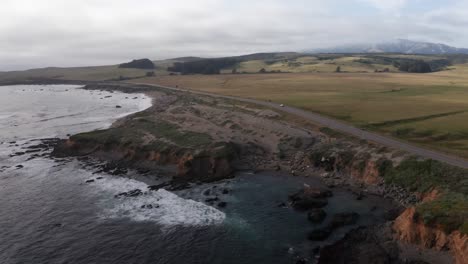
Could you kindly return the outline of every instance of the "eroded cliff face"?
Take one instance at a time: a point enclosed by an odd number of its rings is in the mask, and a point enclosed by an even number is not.
[[[451,234],[451,250],[455,256],[456,264],[464,264],[468,263],[468,236],[460,233],[461,232],[457,231]]]
[[[225,157],[214,157],[209,155],[201,156],[195,156],[191,154],[186,155],[177,162],[178,172],[178,177],[186,179],[204,179],[213,180],[226,178],[232,175],[234,171],[234,169],[231,163],[231,160]]]
[[[231,143],[219,142],[212,146],[207,146],[202,149],[192,149],[173,146],[159,150],[149,149],[145,149],[145,147],[139,147],[120,145],[107,145],[85,142],[76,141],[69,139],[55,147],[53,155],[60,157],[69,156],[79,156],[92,155],[98,158],[111,161],[117,161],[123,164],[138,167],[144,166],[147,167],[166,165],[175,165],[177,171],[175,177],[181,180],[185,180],[189,181],[196,180],[210,181],[230,177],[234,171],[233,163],[237,158],[235,147]]]
[[[417,213],[415,208],[412,207],[405,210],[395,221],[393,226],[396,236],[396,238],[404,242],[418,245],[425,248],[429,248],[439,250],[449,250],[455,257],[456,264],[464,264],[468,263],[468,236],[463,234],[458,231],[448,234],[439,227],[433,227],[426,225]]]
[[[376,185],[384,182],[381,176],[380,178],[377,161],[369,159],[370,160],[357,160],[348,170],[351,176],[356,180],[366,185]]]

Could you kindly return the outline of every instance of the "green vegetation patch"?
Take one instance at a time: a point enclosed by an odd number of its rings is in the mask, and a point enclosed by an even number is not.
[[[206,145],[210,144],[212,142],[212,138],[206,134],[183,130],[176,125],[165,121],[159,120],[155,121],[143,118],[132,121],[131,125],[133,125],[137,129],[154,136],[154,137],[159,138],[165,139],[179,146],[184,147],[194,147]]]
[[[70,139],[77,142],[88,144],[101,144],[105,146],[118,145],[137,145],[142,143],[142,135],[140,131],[127,128],[120,127],[118,128],[112,128],[104,130],[98,130],[79,134],[71,136]]]
[[[394,167],[388,166],[388,163],[382,163],[385,168],[380,168],[382,175],[387,183],[401,186],[412,192],[418,192],[423,193],[435,188],[442,189],[440,190],[446,189],[450,191],[464,194],[468,193],[468,170],[448,165],[438,161],[432,160],[419,160],[415,158],[410,158],[401,162],[398,166]]]
[[[386,183],[393,184],[403,187],[412,192],[426,193],[434,189],[441,191],[442,195],[436,200],[419,204],[416,208],[418,216],[429,226],[442,227],[445,232],[450,233],[453,231],[458,230],[468,235],[468,170],[452,166],[433,160],[418,160],[415,158],[410,158],[405,160],[394,168],[389,161],[385,160],[379,161],[379,172],[385,178]]]
[[[424,222],[426,224],[430,226],[441,226],[445,232],[449,234],[457,229],[464,234],[468,234],[468,200],[464,194],[451,194],[447,194],[437,200],[420,204],[416,209],[417,214]]]
[[[144,118],[137,118],[139,119],[134,119],[124,125],[119,127],[79,134],[71,137],[72,141],[77,141],[85,143],[103,144],[104,146],[117,145],[122,145],[138,147],[148,147],[156,141],[157,149],[169,145],[171,143],[184,148],[191,148],[208,145],[212,143],[212,138],[206,134],[183,130],[176,125],[165,121],[159,120],[155,121]],[[145,142],[145,137],[152,137],[149,142]],[[168,142],[163,146],[162,145],[163,142]]]

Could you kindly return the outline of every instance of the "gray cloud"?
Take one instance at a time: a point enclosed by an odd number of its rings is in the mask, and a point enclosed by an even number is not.
[[[296,51],[345,44],[380,41],[401,38],[442,42],[459,46],[468,46],[468,36],[461,35],[467,22],[468,9],[464,1],[439,9],[419,11],[413,7],[421,0],[396,0],[392,1],[360,0],[339,1],[299,0],[218,1],[212,0],[183,1],[119,0],[3,0],[0,12],[0,70],[9,70],[51,66],[74,66],[111,64],[142,57],[157,59],[191,55],[209,57],[268,51]],[[404,10],[412,5],[411,11]]]

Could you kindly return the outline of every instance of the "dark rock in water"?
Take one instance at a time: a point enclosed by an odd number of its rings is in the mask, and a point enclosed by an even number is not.
[[[312,231],[308,233],[308,239],[314,241],[323,241],[327,239],[330,235],[332,233],[332,229],[329,227],[322,227],[324,228],[319,228]]]
[[[98,177],[95,179],[99,180],[103,179],[103,177]]]
[[[187,182],[177,182],[175,183],[173,182],[168,190],[173,191],[183,190],[186,189],[190,188],[190,184]]]
[[[230,192],[229,189],[225,188],[222,190],[222,194],[228,194]]]
[[[215,198],[209,198],[205,199],[205,202],[210,203],[214,202],[219,201],[219,198],[217,197],[213,197]]]
[[[27,150],[24,152],[29,154],[30,153],[40,152],[42,150],[40,149],[29,149],[31,150]]]
[[[142,195],[143,193],[140,189],[137,189],[130,191],[127,193],[127,197],[136,197]]]
[[[148,205],[143,205],[142,204],[141,209],[146,209],[144,208],[149,209],[158,208],[161,206],[157,205],[147,204]]]
[[[8,155],[11,157],[20,156],[21,156],[27,153],[23,152],[16,152],[13,154]]]
[[[134,189],[136,190],[132,190],[127,192],[120,193],[114,197],[117,197],[115,198],[124,197],[136,197],[144,194],[143,193],[140,189]]]
[[[287,208],[287,204],[283,202],[282,202],[278,204],[277,207],[282,208]]]
[[[320,208],[326,206],[328,203],[326,199],[324,199],[332,196],[332,192],[329,190],[317,188],[313,188],[307,186],[298,192],[294,194],[289,196],[289,198],[292,202],[292,206],[296,209],[301,210],[306,210],[314,208]]]
[[[96,181],[93,179],[89,179],[91,180],[87,180],[86,183],[92,183]]]
[[[91,159],[89,157],[85,156],[83,157],[78,157],[77,159],[80,161],[88,161]]]
[[[218,207],[223,208],[224,208],[228,205],[227,204],[226,202],[219,202],[218,205]]]
[[[296,264],[307,264],[308,262],[309,261],[305,258],[299,258],[296,262]]]
[[[124,175],[128,173],[128,170],[125,168],[120,168],[120,167],[115,169],[111,172],[110,173],[111,175],[115,175],[116,176],[120,175]]]
[[[363,192],[358,192],[356,195],[356,199],[359,200],[361,200],[365,198],[365,196]]]
[[[54,224],[54,227],[62,227],[62,224],[61,223],[58,223]]]
[[[322,223],[326,217],[327,216],[326,212],[322,209],[316,208],[317,209],[312,209],[308,214],[308,220],[312,222],[313,223]]]
[[[399,252],[397,243],[392,240],[391,235],[391,230],[385,232],[386,228],[378,226],[379,227],[367,228],[359,228],[350,232],[342,239],[335,244],[323,247],[320,253],[319,264],[324,264],[335,263],[337,264],[358,263],[387,264],[394,263],[405,263],[400,261],[399,260]],[[389,233],[384,235],[383,233]]]
[[[329,227],[334,228],[338,228],[343,226],[356,224],[359,218],[359,214],[358,214],[354,212],[349,212],[351,213],[339,213],[334,215],[329,225]]]
[[[22,165],[17,165],[16,168],[19,169],[24,168],[24,166]]]
[[[116,105],[116,108],[122,108],[122,106],[118,105]]]
[[[208,189],[204,191],[203,194],[203,195],[208,196],[211,194],[211,191],[212,190]]]
[[[147,169],[138,168],[137,171],[139,174],[145,174],[151,172],[149,171],[151,170]]]
[[[169,183],[162,183],[162,184],[150,186],[148,186],[148,189],[152,191],[156,191],[162,188],[166,187],[170,185]]]
[[[325,207],[328,203],[328,201],[324,199],[305,198],[305,199],[294,201],[292,204],[293,207],[298,210],[308,210],[316,208],[320,208]]]
[[[312,254],[315,255],[319,254],[320,250],[320,246],[317,246],[312,249]]]

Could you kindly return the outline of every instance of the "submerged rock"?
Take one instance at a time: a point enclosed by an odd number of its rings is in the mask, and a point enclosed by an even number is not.
[[[305,186],[303,189],[296,193],[289,196],[289,200],[290,199],[294,208],[300,210],[307,210],[315,208],[320,208],[326,206],[328,203],[326,199],[327,198],[332,196],[332,192],[330,190]]]
[[[277,206],[277,207],[282,208],[287,208],[288,207],[286,203],[284,202],[280,202]]]
[[[126,192],[118,193],[120,194],[114,196],[117,198],[122,197],[136,197],[144,194],[143,193],[140,189],[136,189],[134,190],[133,190]]]
[[[325,207],[328,203],[328,201],[324,199],[306,198],[303,199],[295,201],[293,201],[291,205],[295,208],[295,209],[304,211],[316,208],[320,208]]]
[[[170,185],[170,183],[164,183],[156,185],[148,186],[148,189],[152,191],[156,191],[162,188],[166,187]]]
[[[136,190],[129,191],[127,195],[129,197],[135,197],[139,196],[143,194],[141,190],[139,189],[134,189]]]
[[[332,229],[338,228],[343,226],[356,224],[359,218],[359,214],[358,214],[354,212],[350,212],[346,213],[339,213],[334,215],[329,225]]]
[[[307,264],[308,262],[309,261],[305,258],[299,258],[296,262],[296,264]]]
[[[366,228],[359,228],[350,232],[342,239],[333,245],[325,246],[320,252],[319,264],[338,263],[336,264],[355,263],[373,263],[377,264],[400,263],[405,263],[399,261],[399,252],[397,244],[391,238],[391,232],[386,231],[389,228],[385,228],[378,226],[380,227]]]
[[[205,199],[205,202],[210,203],[212,203],[220,200],[219,199],[218,197],[212,197],[214,198],[209,198]]]
[[[327,216],[326,212],[322,209],[316,208],[317,209],[312,209],[308,214],[308,220],[313,223],[322,223],[326,217]]]
[[[330,190],[321,188],[310,187],[310,186],[305,185],[304,188],[297,192],[289,196],[290,199],[294,201],[309,198],[327,198],[332,196],[333,194]]]
[[[329,237],[333,230],[330,227],[326,226],[328,227],[319,228],[312,231],[308,233],[308,239],[314,241],[321,241],[325,240]]]

